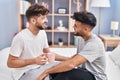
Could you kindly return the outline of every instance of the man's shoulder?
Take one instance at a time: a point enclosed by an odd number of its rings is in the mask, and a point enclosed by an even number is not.
[[[27,30],[25,29],[17,33],[14,37],[15,38],[22,38],[25,34]]]
[[[93,34],[89,40],[91,42],[99,42],[97,43],[101,42],[99,43],[103,42],[101,40],[97,35]]]
[[[89,46],[93,46],[91,47],[97,50],[97,49],[100,50],[98,49],[103,50],[104,50],[104,45],[102,41],[97,35],[93,35],[90,41],[88,42]]]
[[[23,33],[27,32],[27,29],[24,29],[20,31],[15,35],[19,35]]]
[[[24,33],[28,32],[28,30],[27,28],[22,30],[18,33],[22,34],[20,33]]]

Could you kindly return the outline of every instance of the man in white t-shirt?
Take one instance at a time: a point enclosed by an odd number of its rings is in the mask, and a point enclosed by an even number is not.
[[[50,52],[49,48],[46,34],[44,30],[43,30],[45,27],[45,23],[48,22],[47,17],[46,17],[49,12],[49,10],[45,7],[41,5],[36,3],[29,7],[27,11],[26,12],[26,17],[29,23],[29,27],[23,30],[16,35],[13,40],[12,43],[9,56],[8,58],[8,62],[7,63],[8,67],[13,68],[14,68],[13,72],[13,76],[14,80],[36,80],[36,79],[41,72],[42,72],[47,68],[52,66],[53,64],[50,66],[47,64],[46,63],[48,59],[47,58],[46,53],[50,53]],[[57,54],[55,54],[55,59],[57,60],[61,60],[61,61],[69,59],[67,58],[69,57],[64,57]],[[46,64],[47,66],[43,66]]]
[[[105,65],[106,67],[105,58],[105,51],[104,46],[102,42],[96,35],[92,33],[92,29],[96,26],[96,19],[94,15],[92,13],[88,12],[75,12],[73,16],[71,17],[76,20],[75,21],[74,27],[75,33],[76,35],[80,36],[79,38],[77,50],[76,55],[75,55],[69,59],[65,61],[64,61],[57,65],[53,67],[48,69],[41,74],[37,79],[38,80],[43,80],[48,74],[52,74],[50,75],[54,78],[51,80],[107,80],[107,78],[105,72]],[[55,74],[56,73],[58,74]]]

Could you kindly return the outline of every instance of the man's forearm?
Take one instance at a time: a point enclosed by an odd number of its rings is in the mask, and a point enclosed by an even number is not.
[[[16,59],[18,60],[13,60],[12,62],[12,59],[10,63],[8,63],[8,67],[14,68],[18,68],[27,66],[28,65],[35,64],[35,59],[26,59],[24,60],[20,59]]]
[[[73,69],[75,66],[73,65],[71,60],[66,60],[68,61],[63,61],[63,62],[59,64],[54,67],[51,68],[47,70],[46,71],[47,74],[51,74],[56,73],[68,71]]]
[[[64,61],[70,59],[70,57],[63,56],[55,53],[55,60],[58,61]]]

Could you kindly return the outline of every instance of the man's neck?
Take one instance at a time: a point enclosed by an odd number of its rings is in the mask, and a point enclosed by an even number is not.
[[[39,29],[34,26],[31,26],[31,24],[28,28],[32,33],[33,35],[37,35],[39,33]]]
[[[91,37],[92,33],[93,32],[90,32],[82,38],[86,41]]]

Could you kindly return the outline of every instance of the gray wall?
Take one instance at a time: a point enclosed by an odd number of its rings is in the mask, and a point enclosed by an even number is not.
[[[17,4],[18,6],[18,1],[16,0],[0,0],[0,50],[3,48],[10,46],[11,42],[12,39],[15,32],[17,32],[18,28],[18,8]]]

